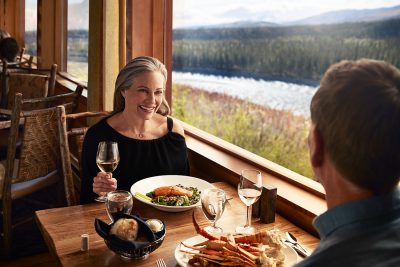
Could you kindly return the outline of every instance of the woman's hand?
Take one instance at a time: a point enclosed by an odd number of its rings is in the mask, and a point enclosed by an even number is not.
[[[102,196],[111,191],[113,191],[117,189],[117,181],[116,179],[112,177],[112,173],[100,172],[99,172],[96,177],[93,178],[93,192],[94,192],[99,195]]]

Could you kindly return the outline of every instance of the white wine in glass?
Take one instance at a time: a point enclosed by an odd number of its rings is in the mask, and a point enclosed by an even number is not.
[[[261,172],[257,170],[242,170],[240,178],[240,181],[238,185],[238,192],[240,199],[244,202],[247,207],[247,218],[245,226],[239,226],[236,228],[236,232],[242,234],[250,234],[255,233],[255,228],[251,226],[251,205],[257,201],[261,195],[262,189],[262,179]]]
[[[117,142],[107,141],[103,141],[98,144],[98,148],[97,152],[96,161],[97,165],[102,172],[110,173],[111,174],[117,167],[120,159],[119,154],[118,148],[118,144]],[[96,198],[96,201],[103,202],[105,202],[106,198],[106,193],[103,193],[105,194]]]

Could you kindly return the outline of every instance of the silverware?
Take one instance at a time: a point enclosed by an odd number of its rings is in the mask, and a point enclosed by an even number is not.
[[[156,263],[157,267],[166,267],[166,264],[162,258],[158,259],[157,258]]]
[[[286,235],[286,239],[285,241],[286,243],[290,243],[295,250],[300,254],[305,257],[308,257],[310,254],[311,253],[298,243],[297,239],[294,235],[289,232],[286,232],[285,235]]]

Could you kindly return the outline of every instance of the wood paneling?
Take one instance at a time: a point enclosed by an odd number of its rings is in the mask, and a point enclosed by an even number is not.
[[[17,40],[18,44],[22,47],[24,46],[25,18],[25,0],[12,0],[14,1],[6,0],[0,0],[0,29],[6,30],[8,32]]]

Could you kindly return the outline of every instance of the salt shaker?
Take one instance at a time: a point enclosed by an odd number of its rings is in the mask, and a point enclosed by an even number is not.
[[[88,251],[89,247],[89,234],[82,234],[81,237],[81,251]]]

